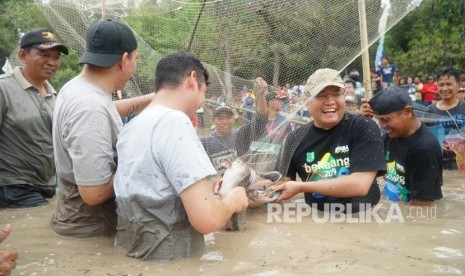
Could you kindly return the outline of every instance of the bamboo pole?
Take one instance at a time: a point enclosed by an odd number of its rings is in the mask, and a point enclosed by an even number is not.
[[[101,20],[106,20],[106,9],[105,0],[102,0],[102,4],[101,15]]]
[[[363,80],[365,92],[365,96],[368,100],[372,95],[371,80],[371,75],[369,59],[368,45],[367,28],[366,19],[365,0],[358,0],[359,19],[360,25],[360,32],[361,46],[362,54],[363,76]]]

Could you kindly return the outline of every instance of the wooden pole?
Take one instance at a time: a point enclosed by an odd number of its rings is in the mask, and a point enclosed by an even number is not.
[[[365,96],[367,99],[371,98],[372,94],[371,79],[371,75],[369,58],[367,30],[365,4],[365,0],[358,0],[359,19],[360,25],[360,32],[361,46],[362,54],[363,76],[363,80],[365,92]]]
[[[106,20],[106,9],[105,0],[102,0],[102,4],[101,15],[101,20]]]

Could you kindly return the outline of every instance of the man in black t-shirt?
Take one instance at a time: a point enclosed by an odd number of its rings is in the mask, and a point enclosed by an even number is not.
[[[386,134],[384,138],[387,167],[387,172],[384,176],[385,187],[384,194],[388,199],[395,201],[401,200],[412,205],[428,205],[433,201],[442,198],[441,186],[443,182],[442,173],[443,169],[441,148],[437,139],[414,115],[412,100],[406,92],[397,87],[390,87],[378,93],[366,104],[362,105],[361,114],[366,115],[374,114],[382,128],[386,130]]]
[[[329,211],[335,210],[336,206],[343,206],[345,212],[357,212],[378,203],[381,194],[375,177],[385,173],[384,151],[380,132],[377,126],[372,120],[359,116],[345,113],[344,83],[336,70],[330,69],[320,69],[310,76],[306,84],[305,91],[310,96],[307,107],[314,120],[289,134],[285,141],[277,169],[284,175],[287,175],[291,180],[277,187],[283,191],[277,201],[281,202],[292,197],[298,193],[304,192],[306,203],[316,207],[320,210]],[[297,174],[303,182],[295,181]]]

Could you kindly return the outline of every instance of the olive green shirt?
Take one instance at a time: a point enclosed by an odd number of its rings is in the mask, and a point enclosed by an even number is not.
[[[42,99],[38,89],[30,83],[23,75],[20,67],[15,67],[13,74],[5,74],[0,76],[0,186],[19,184],[29,184],[41,189],[50,198],[53,194],[53,189],[55,182],[55,169],[51,129],[53,109],[55,104],[56,92],[48,82],[44,83],[48,94]]]

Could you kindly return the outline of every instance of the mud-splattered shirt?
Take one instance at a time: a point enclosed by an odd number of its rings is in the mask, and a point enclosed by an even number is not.
[[[112,97],[100,88],[86,81],[82,77],[78,76],[63,86],[58,96],[53,117],[53,140],[58,180],[58,199],[56,211],[52,217],[52,228],[58,233],[62,235],[80,237],[111,235],[115,233],[116,221],[116,208],[113,198],[98,206],[91,206],[85,203],[79,193],[77,184],[84,186],[93,186],[108,183],[116,167],[116,140],[122,126],[122,121],[112,101]]]
[[[204,247],[203,235],[197,232],[190,224],[180,196],[184,189],[211,175],[215,175],[216,171],[210,161],[189,119],[184,113],[162,106],[154,106],[145,110],[125,126],[118,139],[117,148],[119,159],[118,168],[114,181],[114,187],[117,200],[117,210],[118,220],[116,241],[118,245],[127,250],[127,256],[147,260],[168,261],[181,258],[185,258],[201,253]]]
[[[20,67],[16,67],[13,73],[0,76],[0,185],[29,184],[40,190],[48,197],[52,197],[55,180],[55,169],[51,131],[53,110],[55,103],[56,93],[49,83],[45,82],[47,93],[45,98],[40,98],[38,89],[31,84],[22,74]]]

